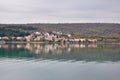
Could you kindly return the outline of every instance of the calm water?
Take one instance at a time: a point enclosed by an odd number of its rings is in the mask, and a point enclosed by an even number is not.
[[[91,44],[87,45],[81,44],[3,44],[5,45],[0,45],[0,80],[120,80],[120,45],[114,45],[110,44],[102,45]]]

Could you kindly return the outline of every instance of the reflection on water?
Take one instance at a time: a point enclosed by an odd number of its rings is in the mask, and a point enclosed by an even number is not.
[[[62,60],[66,61],[70,60],[75,61],[96,61],[100,62],[107,61],[119,61],[120,59],[120,45],[106,44],[107,45],[89,44],[3,44],[5,45],[0,45],[0,57],[12,58],[16,58],[33,59],[31,58],[36,59],[46,59],[53,60],[64,61]]]
[[[107,44],[103,45],[91,44],[3,44],[5,45],[0,45],[0,80],[120,80],[120,45],[113,45]]]

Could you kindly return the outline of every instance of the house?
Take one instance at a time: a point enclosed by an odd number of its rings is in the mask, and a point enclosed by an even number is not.
[[[85,42],[87,40],[85,38],[81,38],[79,39],[81,42]]]
[[[54,31],[51,33],[58,35],[62,35],[62,32],[60,30],[59,32],[57,31],[58,32]]]
[[[20,40],[22,39],[22,37],[18,37],[15,39]]]
[[[57,41],[59,41],[59,38],[57,38],[57,35],[52,35],[52,40],[56,42]]]
[[[97,39],[88,39],[89,42],[97,42]]]
[[[21,41],[26,39],[23,37],[17,37],[16,39]]]
[[[9,40],[9,37],[5,36],[0,39],[6,40]]]
[[[35,32],[36,35],[40,35],[42,33],[39,32]]]
[[[79,42],[81,40],[78,39],[74,39],[75,42]]]
[[[31,38],[30,34],[29,36],[25,36],[26,41],[28,41],[29,42]]]
[[[37,36],[34,40],[35,41],[40,41],[41,40],[41,36]]]
[[[49,35],[49,33],[44,33],[44,37],[47,38]]]
[[[71,36],[71,34],[66,34],[66,36],[70,38]]]
[[[58,41],[57,36],[58,35],[46,33],[44,35],[44,39],[50,41]]]
[[[45,36],[45,40],[52,41],[53,39],[51,35],[48,34],[50,33],[46,33]]]

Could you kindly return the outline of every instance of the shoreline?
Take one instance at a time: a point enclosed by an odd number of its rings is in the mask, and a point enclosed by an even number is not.
[[[92,43],[83,42],[85,43],[81,42],[25,42],[21,41],[23,42],[17,41],[8,41],[10,42],[6,42],[6,44],[28,44],[26,43],[35,44],[62,44],[60,43],[67,44],[119,44],[120,46],[120,42],[90,42]]]

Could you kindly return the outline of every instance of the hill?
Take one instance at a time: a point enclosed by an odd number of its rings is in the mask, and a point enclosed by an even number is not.
[[[109,37],[116,38],[120,38],[120,24],[110,23],[68,23],[52,24],[42,24],[38,23],[40,24],[2,24],[0,25],[0,30],[2,30],[1,28],[3,27],[5,28],[14,29],[19,30],[17,29],[29,32],[34,31],[61,31],[65,33],[70,33],[74,35],[74,36],[81,37]],[[1,31],[0,32],[1,34]]]

